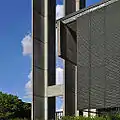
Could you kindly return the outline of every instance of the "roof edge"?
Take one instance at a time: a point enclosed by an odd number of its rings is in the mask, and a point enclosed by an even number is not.
[[[61,21],[65,24],[67,24],[74,21],[79,17],[86,14],[94,11],[101,8],[109,5],[118,1],[120,0],[106,0],[103,2],[104,1],[101,2],[88,7],[80,10],[72,13],[62,18],[57,20],[56,22]]]

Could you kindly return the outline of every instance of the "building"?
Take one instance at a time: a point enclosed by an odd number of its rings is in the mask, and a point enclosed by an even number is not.
[[[81,10],[77,9],[85,7],[85,0],[81,0],[80,3],[72,0],[65,0],[65,17],[57,21],[58,37],[58,52],[59,56],[65,59],[65,75],[64,84],[60,85],[55,84],[55,46],[55,31],[56,27],[55,12],[56,2],[49,0],[34,0],[33,3],[33,54],[34,52],[33,61],[33,116],[34,120],[50,120],[55,119],[55,96],[59,96],[63,95],[64,100],[64,104],[63,115],[77,115],[77,109],[80,115],[86,108],[89,112],[93,109],[102,109],[107,108],[120,107],[120,96],[119,91],[120,79],[119,81],[120,76],[119,72],[120,68],[119,60],[120,54],[120,13],[119,15],[120,7],[120,0],[104,0],[103,2]],[[76,12],[74,11],[79,10]]]

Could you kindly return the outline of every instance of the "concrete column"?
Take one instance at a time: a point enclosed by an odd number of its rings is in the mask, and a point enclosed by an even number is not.
[[[86,6],[86,0],[80,0],[79,7],[81,9],[85,8]]]
[[[67,115],[74,116],[75,114],[75,66],[70,63],[69,61],[65,61],[65,115]]]
[[[71,14],[72,13],[76,11],[76,0],[64,0],[65,10],[65,15]]]
[[[53,0],[52,2],[49,0],[34,0],[33,3],[33,119],[36,120],[51,120],[52,117],[54,120],[55,106],[55,97],[49,98],[47,96],[47,89],[48,85],[51,85],[55,84],[55,14],[56,0]]]
[[[77,77],[76,79],[77,74],[76,76],[77,69],[75,65],[69,61],[66,60],[65,63],[65,82],[64,80],[65,86],[64,102],[65,115],[75,115],[77,112],[77,91],[76,93],[77,89],[76,85],[77,83]],[[71,14],[72,13],[76,11],[85,7],[85,0],[64,0],[65,10],[65,15]],[[73,37],[72,33],[68,32],[71,34],[66,34],[66,38],[69,38],[70,41],[70,38],[73,42],[74,41],[74,37]],[[68,55],[70,54],[66,54],[66,57],[70,56]],[[67,45],[68,49],[70,48]],[[67,39],[66,40],[67,42]]]
[[[75,66],[71,63],[69,61],[65,61],[64,63],[65,67],[65,72],[64,76],[65,74],[64,85],[64,90],[65,88],[64,95],[64,99],[63,97],[64,103],[64,115],[71,115],[71,116],[75,115]],[[67,15],[76,11],[76,1],[74,0],[64,0],[65,14],[66,15]],[[66,37],[66,38],[70,38],[68,37],[70,36]]]
[[[73,31],[71,31],[71,29],[66,26],[65,26],[61,24],[61,35],[60,33],[61,37],[60,46],[61,53],[58,54],[60,55],[65,59],[64,66],[65,66],[64,73],[64,99],[63,97],[64,103],[64,115],[75,115],[75,81],[76,77],[75,72],[76,68],[75,70],[75,65],[72,63],[76,63],[76,46],[75,48],[76,42],[76,36],[75,36]]]
[[[76,0],[76,10],[77,12],[80,8],[80,0]]]
[[[56,100],[55,97],[48,97],[48,120],[55,120],[55,112],[56,108],[55,110],[55,104]]]
[[[55,37],[56,31],[56,0],[48,0],[48,59],[47,57],[48,61],[48,86],[50,86],[55,85],[56,81],[56,75],[55,77],[56,73],[56,35]],[[56,100],[55,97],[49,97],[48,100],[48,120],[55,120],[56,103],[55,105]]]

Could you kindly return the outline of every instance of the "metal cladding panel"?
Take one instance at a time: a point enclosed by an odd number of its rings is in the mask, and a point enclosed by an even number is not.
[[[120,106],[120,1],[119,1],[115,3],[106,7],[106,39],[106,94],[105,103],[106,101],[105,107],[116,107]]]
[[[117,2],[112,4],[101,8],[89,13],[82,16],[77,19],[77,55],[78,77],[78,87],[77,85],[78,91],[78,109],[94,108],[98,109],[99,108],[120,107],[120,12],[119,14],[120,8],[120,1]]]
[[[70,29],[76,33],[76,22],[74,21],[75,22],[71,22],[68,24],[67,25]]]
[[[79,110],[85,108],[83,109],[87,109],[89,105],[89,68],[88,67],[84,67],[78,66],[77,72],[78,70],[78,75],[77,90],[77,102],[78,100],[77,105],[77,109]]]
[[[89,39],[90,45],[89,49],[90,51],[90,82],[90,107],[93,108],[104,108],[104,99],[105,79],[105,69],[104,65],[105,65],[104,59],[105,57],[104,53],[105,49],[104,44],[105,33],[104,18],[104,12],[105,12],[104,8],[97,10],[91,13],[90,16],[91,16],[90,21],[90,41]]]
[[[89,25],[89,15],[86,15],[82,17],[77,20],[77,41],[78,39],[77,44],[77,65],[78,69],[77,70],[78,72],[77,77],[78,75],[77,90],[77,108],[79,109],[88,108],[89,104],[89,65],[90,67],[89,62],[89,36],[90,32]]]
[[[84,16],[78,19],[77,22],[77,64],[78,66],[89,67],[89,36],[90,32],[89,23],[89,17],[90,19],[89,15],[84,15]]]
[[[59,35],[58,40],[58,56],[64,59],[66,59],[66,28],[65,24],[64,24],[60,21],[58,24],[59,27],[57,28],[58,32],[58,37]]]
[[[75,64],[77,63],[77,53],[76,40],[76,32],[73,31],[69,28],[67,28],[67,39],[66,40],[67,44],[65,45],[67,45],[66,50],[67,48],[66,53],[66,54],[67,60],[68,60]]]
[[[104,66],[100,66],[99,68],[97,67],[92,67],[91,70],[91,74],[90,78],[91,76],[90,83],[90,102],[89,100],[90,104],[90,108],[104,108],[104,95],[105,83],[104,85],[105,81],[104,83],[105,79],[105,75],[104,72],[105,74],[104,70],[105,72]]]
[[[71,63],[76,64],[77,64],[77,49],[76,44],[77,46],[76,42],[77,44],[76,36],[76,32],[74,30],[76,26],[76,24],[72,24],[72,27],[71,28],[67,26],[61,22],[60,23],[60,37],[58,43],[58,48],[59,50],[58,55],[64,59],[71,62]]]

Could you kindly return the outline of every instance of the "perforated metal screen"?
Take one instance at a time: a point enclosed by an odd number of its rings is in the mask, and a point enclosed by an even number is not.
[[[78,109],[93,108],[101,108],[116,107],[120,107],[120,0],[119,1],[105,7],[103,7],[92,12],[86,14],[77,19],[77,56],[78,78],[77,92],[78,99],[78,106],[77,104]]]

